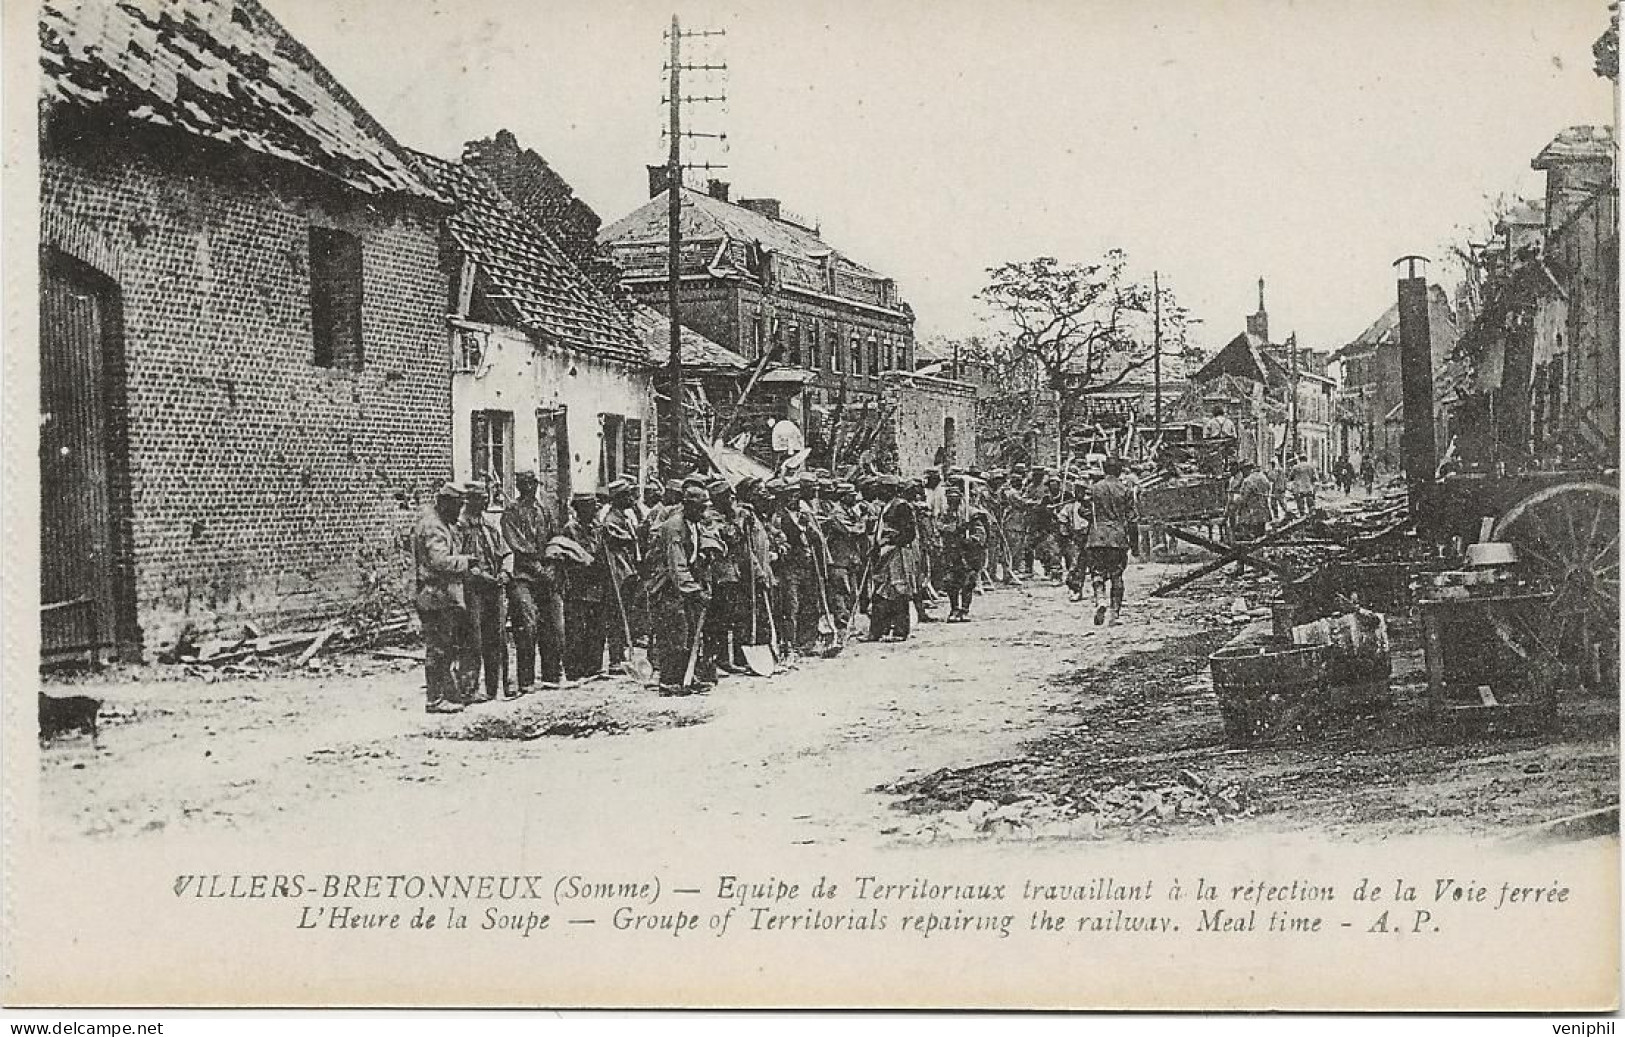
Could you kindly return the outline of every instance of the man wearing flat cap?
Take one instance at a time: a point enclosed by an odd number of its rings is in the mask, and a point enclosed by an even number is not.
[[[838,623],[844,626],[849,622],[856,602],[856,583],[861,577],[868,545],[864,520],[857,510],[858,496],[855,486],[849,482],[839,482],[830,506],[821,518],[821,524],[830,555],[829,584],[830,605]]]
[[[881,505],[875,558],[870,590],[870,641],[903,641],[910,635],[909,603],[918,592],[918,575],[915,561],[917,536],[914,507],[899,494],[903,483],[895,476],[885,475],[878,482],[878,494]]]
[[[743,510],[736,500],[734,486],[724,477],[718,476],[709,483],[710,508],[705,518],[710,534],[721,542],[722,552],[710,568],[712,595],[704,633],[703,662],[707,676],[713,673],[730,675],[742,667],[737,648],[744,643],[745,634],[741,626],[747,588],[743,581],[748,570],[747,544],[743,527]]]
[[[549,684],[563,683],[564,614],[555,564],[543,557],[547,544],[558,532],[558,523],[552,509],[537,499],[539,483],[534,471],[523,471],[514,476],[519,498],[509,503],[502,515],[501,530],[513,555],[513,578],[510,595],[514,621],[517,664],[518,693],[523,696],[534,690],[539,659],[542,682]]]
[[[412,536],[415,568],[415,605],[420,618],[425,649],[426,711],[430,713],[455,713],[461,711],[462,693],[457,680],[457,661],[466,615],[464,583],[474,560],[462,549],[455,527],[463,506],[464,491],[462,486],[448,482],[439,488],[431,505],[421,516]]]
[[[710,495],[703,487],[691,485],[683,489],[681,506],[657,527],[651,545],[649,586],[656,643],[656,658],[661,695],[682,695],[691,692],[683,683],[689,655],[712,593],[707,578],[706,544],[716,542],[703,528]]]
[[[481,702],[508,696],[506,665],[507,657],[504,600],[511,581],[512,557],[502,532],[485,517],[490,497],[485,485],[477,481],[468,485],[462,516],[457,528],[462,550],[472,558],[470,571],[465,581],[465,602],[468,616],[460,658],[460,676],[465,702]],[[483,694],[479,686],[482,674],[484,679]]]

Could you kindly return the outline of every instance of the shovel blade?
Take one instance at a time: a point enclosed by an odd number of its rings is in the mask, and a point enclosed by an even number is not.
[[[748,645],[741,648],[742,655],[750,672],[755,675],[765,677],[772,676],[776,671],[776,662],[771,647],[767,645]]]

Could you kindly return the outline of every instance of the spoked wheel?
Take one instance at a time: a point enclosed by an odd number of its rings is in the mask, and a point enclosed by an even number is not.
[[[1576,668],[1582,679],[1590,681],[1609,666],[1618,641],[1620,555],[1619,494],[1617,488],[1601,483],[1577,482],[1546,487],[1521,500],[1498,519],[1493,530],[1494,540],[1514,543],[1526,568],[1548,582],[1556,594],[1549,607],[1517,616],[1493,617],[1498,635],[1509,647],[1528,658],[1537,652],[1564,668]]]

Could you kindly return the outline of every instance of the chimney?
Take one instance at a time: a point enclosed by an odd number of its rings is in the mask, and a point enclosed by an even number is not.
[[[756,198],[752,199],[742,199],[738,204],[743,207],[766,217],[776,220],[781,219],[781,205],[779,200],[774,198]]]
[[[1402,257],[1393,265],[1405,267],[1398,281],[1398,308],[1403,422],[1401,444],[1401,456],[1413,514],[1418,514],[1417,506],[1434,480],[1437,464],[1433,387],[1433,354],[1431,342],[1430,306],[1425,257],[1412,255]]]
[[[658,197],[666,192],[669,181],[669,170],[667,165],[646,165],[648,177],[649,191],[649,198]],[[679,184],[681,184],[681,176],[679,176]]]
[[[711,198],[725,202],[729,202],[730,183],[713,178],[708,182],[707,191]]]
[[[1248,333],[1257,337],[1266,344],[1269,342],[1269,321],[1264,299],[1265,283],[1264,279],[1260,278],[1258,282],[1259,298],[1259,307],[1256,313],[1246,318],[1246,329]]]

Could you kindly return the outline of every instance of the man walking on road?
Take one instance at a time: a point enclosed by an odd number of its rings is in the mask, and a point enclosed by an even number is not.
[[[1091,522],[1086,541],[1086,556],[1091,578],[1095,609],[1094,622],[1097,626],[1108,621],[1114,626],[1118,621],[1124,598],[1124,579],[1130,548],[1137,538],[1137,511],[1133,492],[1120,480],[1124,464],[1118,457],[1108,457],[1103,464],[1104,477],[1090,487]],[[1106,598],[1109,583],[1109,609]]]
[[[1087,581],[1086,545],[1090,522],[1091,509],[1089,500],[1090,484],[1080,480],[1072,485],[1072,499],[1062,507],[1058,520],[1059,531],[1071,602],[1081,602],[1084,585]]]
[[[537,501],[538,480],[534,472],[524,471],[514,477],[519,496],[504,509],[500,528],[513,555],[513,581],[511,588],[517,662],[518,693],[522,696],[534,691],[538,658],[540,658],[542,683],[555,685],[563,682],[563,604],[554,564],[544,558],[545,548],[557,531],[557,521],[550,508]]]
[[[830,555],[829,584],[830,603],[837,623],[843,627],[849,623],[856,601],[856,582],[861,576],[867,547],[865,523],[857,510],[858,497],[855,487],[850,482],[839,482],[837,486],[837,497],[821,520]]]
[[[655,627],[660,696],[689,695],[693,690],[685,685],[685,674],[695,638],[701,636],[701,625],[711,592],[706,576],[704,520],[710,496],[701,485],[684,486],[681,507],[667,517],[655,531],[651,547],[650,589]]]
[[[1366,495],[1372,496],[1376,474],[1376,467],[1371,457],[1368,455],[1363,457],[1360,467],[1360,477],[1363,483]]]
[[[1316,488],[1318,473],[1306,454],[1299,454],[1289,473],[1289,482],[1298,517],[1303,517],[1312,513],[1315,507]]]
[[[962,485],[950,484],[946,490],[944,513],[938,521],[942,545],[941,549],[943,590],[948,596],[950,607],[948,622],[968,622],[976,582],[986,562],[990,518],[985,510],[967,502]]]
[[[460,486],[447,482],[437,493],[432,506],[420,519],[413,536],[416,592],[414,602],[420,618],[425,649],[426,713],[456,713],[462,711],[457,676],[457,660],[466,614],[464,583],[473,559],[460,549],[460,540],[454,528],[463,505],[464,492]]]
[[[459,674],[464,702],[476,703],[510,696],[506,670],[507,654],[504,599],[511,580],[511,554],[500,531],[487,520],[488,492],[483,483],[474,482],[468,486],[462,518],[457,528],[462,552],[470,556],[472,564],[464,586],[467,621],[462,632],[465,639],[460,654]],[[479,688],[482,671],[484,676],[484,691]]]

